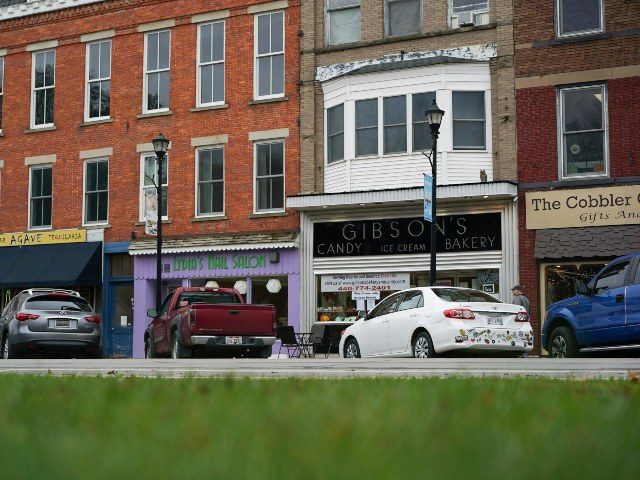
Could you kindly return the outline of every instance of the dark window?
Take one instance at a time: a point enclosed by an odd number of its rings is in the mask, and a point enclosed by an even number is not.
[[[421,32],[421,14],[422,4],[421,0],[386,0],[387,9],[386,16],[387,35],[391,36],[400,35],[404,35]]]
[[[34,228],[43,227],[50,227],[52,223],[52,169],[49,165],[45,167],[32,167],[31,172],[31,187],[30,192],[31,196],[30,209],[30,227]]]
[[[407,152],[406,127],[407,118],[406,111],[406,97],[404,96],[388,97],[383,99],[384,113],[384,153],[386,154]]]
[[[182,302],[186,302],[188,305],[197,304],[218,304],[239,303],[237,296],[232,293],[224,292],[208,292],[183,292],[178,299],[178,307],[185,306]]]
[[[327,155],[328,163],[330,163],[344,159],[344,103],[327,109],[327,145],[328,151]]]
[[[3,116],[3,89],[4,67],[4,58],[0,58],[0,131],[2,130],[3,122],[2,124]]]
[[[200,36],[199,41],[199,67],[200,83],[199,104],[205,105],[224,101],[224,72],[225,68],[224,47],[225,22],[214,22],[216,23],[204,24],[199,27]]]
[[[28,310],[63,310],[76,311],[91,312],[92,310],[88,303],[83,298],[66,295],[59,295],[54,294],[50,295],[44,295],[33,297],[26,302],[24,308]]]
[[[99,223],[107,221],[108,201],[108,160],[98,160],[96,161],[90,161],[86,162],[85,183],[86,190],[85,195],[85,223]]]
[[[378,154],[378,99],[371,99],[369,100],[355,101],[356,125],[356,156],[374,155]]]
[[[604,31],[602,22],[603,18],[603,4],[602,0],[558,0],[558,17],[559,35],[573,35]]]
[[[484,292],[473,289],[463,289],[441,288],[433,288],[432,290],[436,296],[445,301],[450,302],[482,302],[501,303],[498,299]]]
[[[224,209],[224,186],[223,181],[224,159],[224,152],[223,148],[209,148],[198,150],[198,215],[208,215],[222,213]]]
[[[327,21],[325,26],[328,30],[327,40],[328,44],[333,45],[357,42],[360,40],[360,25],[361,21],[360,6],[360,0],[326,0]]]
[[[485,106],[485,92],[453,92],[453,147],[458,150],[473,149],[482,150],[486,149]]]
[[[412,114],[413,136],[413,151],[421,151],[430,148],[431,144],[430,140],[431,138],[429,126],[426,117],[426,111],[431,107],[433,102],[435,99],[435,92],[430,92],[412,95]]]
[[[88,90],[89,94],[88,115],[90,119],[106,117],[110,116],[110,90],[111,68],[111,40],[94,43],[88,45]]]
[[[147,111],[160,110],[169,108],[169,86],[170,64],[170,31],[162,31],[147,34],[146,53],[147,54],[146,63],[145,81],[147,86],[145,105]]]
[[[133,276],[133,257],[127,254],[115,254],[110,256],[110,276]]]
[[[422,307],[424,305],[423,300],[423,296],[422,292],[418,291],[412,291],[404,294],[404,295],[398,306],[398,311],[400,311]]]
[[[384,300],[375,307],[372,311],[368,318],[372,318],[381,316],[393,312],[400,297],[401,296],[396,294]]]
[[[55,77],[55,51],[36,52],[33,57],[34,67],[33,92],[33,126],[50,125],[54,123],[54,99]]]
[[[636,271],[635,278],[633,283],[637,285],[640,285],[640,263],[639,263]]]
[[[611,266],[604,271],[597,279],[594,286],[594,292],[597,294],[609,289],[618,288],[624,286],[625,278],[630,262],[628,261],[624,261]]]
[[[257,211],[280,210],[284,208],[284,142],[273,142],[275,143],[259,144],[256,147],[256,193]]]
[[[280,95],[284,93],[284,12],[276,12],[258,15],[256,18],[257,24],[256,56],[257,86],[257,97]]]

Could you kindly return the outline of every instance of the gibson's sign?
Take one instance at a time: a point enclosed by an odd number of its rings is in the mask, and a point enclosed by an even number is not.
[[[533,192],[526,193],[526,229],[546,229],[576,227],[601,226],[640,224],[640,185],[594,188]]]
[[[430,252],[430,233],[431,223],[419,218],[401,218],[397,219],[368,220],[319,223],[314,224],[314,257],[332,257],[355,256],[419,254]],[[445,253],[480,251],[501,250],[501,213],[489,213],[485,214],[440,216],[437,220],[437,252]]]
[[[0,247],[11,247],[36,245],[87,242],[86,230],[82,229],[68,229],[66,230],[59,230],[39,231],[23,232],[0,234]]]

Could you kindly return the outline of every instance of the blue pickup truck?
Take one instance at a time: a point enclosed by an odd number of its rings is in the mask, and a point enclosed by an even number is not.
[[[593,352],[609,350],[640,349],[640,251],[617,258],[601,269],[587,284],[580,283],[576,286],[578,294],[570,298],[554,303],[548,307],[541,338],[543,348],[547,350],[551,357],[560,358],[577,356],[582,352]]]

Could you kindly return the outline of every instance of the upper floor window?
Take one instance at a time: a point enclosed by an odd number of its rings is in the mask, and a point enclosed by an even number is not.
[[[40,127],[53,126],[54,122],[54,99],[55,77],[55,50],[48,50],[50,51],[34,52],[32,59],[32,90],[31,123],[31,127]]]
[[[482,25],[488,23],[489,19],[489,0],[449,0],[450,15],[451,27]]]
[[[169,86],[170,64],[170,32],[168,31],[152,32],[145,34],[144,89],[144,103],[143,108],[144,112],[165,111],[169,110]]]
[[[608,175],[607,125],[606,116],[606,90],[604,85],[564,88],[560,90],[559,135],[561,139],[562,177],[570,177],[592,175]]]
[[[385,5],[385,23],[386,35],[391,36],[411,34],[421,32],[422,11],[422,0],[386,0]]]
[[[457,91],[452,92],[453,113],[452,111],[453,122],[453,150],[482,150],[486,149],[486,122],[485,99],[485,92],[481,91],[477,92]]]
[[[2,130],[3,126],[2,122],[3,116],[3,90],[4,68],[4,58],[0,57],[0,133]]]
[[[431,138],[430,129],[427,122],[426,116],[426,112],[431,106],[435,98],[435,92],[429,92],[425,93],[412,94],[412,116],[413,138],[413,151],[422,151],[429,148],[431,144],[430,142]]]
[[[142,168],[141,191],[141,196],[140,200],[141,204],[141,221],[147,220],[147,211],[151,209],[157,205],[156,196],[156,187],[158,179],[158,171],[157,156],[153,153],[142,154]],[[169,158],[167,153],[163,160],[163,164],[161,184],[162,197],[160,203],[160,207],[162,219],[168,220],[168,202],[167,198],[168,178]],[[155,218],[149,218],[155,221]]]
[[[284,11],[256,15],[255,26],[256,31],[255,38],[255,98],[272,98],[284,95]]]
[[[402,95],[403,96],[387,97],[383,99],[384,115],[384,154],[407,152],[407,125],[406,102],[406,96]]]
[[[224,149],[220,147],[218,148],[204,148],[197,150],[197,216],[218,215],[224,212]]]
[[[29,196],[30,200],[29,207],[29,227],[33,229],[44,228],[50,228],[52,225],[52,165],[45,166],[30,167],[30,181]]]
[[[604,9],[603,0],[557,0],[557,20],[556,20],[558,36],[566,36],[592,33],[604,31]]]
[[[84,205],[84,224],[106,223],[108,210],[108,159],[100,159],[98,160],[92,160],[85,162],[85,184]]]
[[[111,40],[87,44],[87,53],[86,120],[94,120],[110,117],[110,90],[111,68]]]
[[[334,45],[357,42],[360,40],[360,25],[361,21],[360,4],[360,0],[325,0],[326,16],[326,42],[330,45]]]
[[[378,100],[375,99],[355,101],[355,107],[356,149],[355,156],[378,155]]]
[[[256,204],[255,208],[255,212],[281,211],[284,210],[284,142],[281,141],[267,143],[256,144],[255,189]]]
[[[200,25],[198,31],[198,106],[204,106],[224,103],[225,93],[225,25],[224,21]]]
[[[330,163],[344,159],[344,104],[340,104],[327,109],[327,161]]]

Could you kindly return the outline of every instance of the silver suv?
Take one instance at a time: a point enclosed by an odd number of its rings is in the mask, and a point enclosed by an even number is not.
[[[76,291],[52,289],[29,289],[19,293],[6,305],[0,317],[0,341],[2,356],[5,359],[44,353],[50,353],[68,356],[85,356],[97,358],[102,357],[101,338],[101,318],[94,313],[90,305]]]

